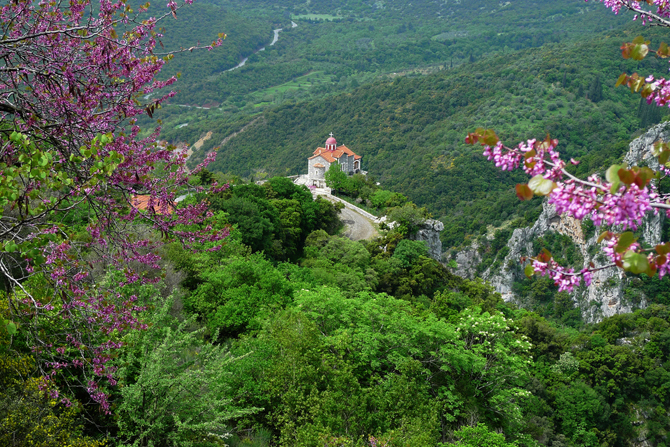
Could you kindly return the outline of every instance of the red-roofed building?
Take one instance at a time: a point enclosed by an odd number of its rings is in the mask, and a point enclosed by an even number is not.
[[[331,132],[330,137],[326,140],[325,147],[319,147],[313,152],[313,156],[308,158],[308,185],[312,185],[318,187],[325,187],[325,173],[333,163],[338,163],[341,169],[349,175],[361,172],[361,168],[362,156],[356,154],[350,149],[343,145],[338,146],[336,140]]]
[[[170,205],[164,206],[157,200],[153,198],[153,201],[149,195],[136,195],[132,197],[131,203],[133,207],[140,211],[148,211],[152,212],[156,214],[171,214],[174,212],[174,208]]]

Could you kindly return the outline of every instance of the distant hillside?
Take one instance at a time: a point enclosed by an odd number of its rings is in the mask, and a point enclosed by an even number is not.
[[[634,133],[641,128],[639,98],[622,89],[614,90],[613,85],[621,70],[633,71],[638,65],[623,61],[618,50],[621,42],[635,36],[626,32],[619,32],[574,45],[551,45],[460,67],[424,77],[398,77],[360,87],[352,93],[310,102],[287,105],[264,113],[256,124],[224,145],[210,169],[245,176],[260,168],[276,174],[297,174],[306,170],[306,158],[332,130],[339,141],[364,156],[363,166],[386,187],[406,194],[413,202],[426,206],[447,225],[443,237],[446,247],[460,245],[470,237],[508,221],[520,218],[519,225],[530,222],[537,216],[539,201],[519,203],[510,187],[524,177],[501,172],[483,158],[478,150],[463,144],[467,131],[480,126],[495,128],[506,141],[513,143],[525,138],[542,137],[547,132],[561,141],[561,147],[567,156],[581,158],[584,162],[578,167],[582,173],[597,170],[620,157]],[[665,63],[650,59],[643,68],[645,72],[664,69]],[[226,134],[215,135],[204,150],[217,146]],[[209,128],[216,131],[216,121],[204,122]],[[221,128],[227,132],[233,127],[226,125]]]
[[[161,77],[171,76],[180,73],[183,79],[189,79],[189,83],[217,75],[238,64],[241,59],[268,42],[272,35],[272,24],[260,18],[245,17],[215,4],[196,1],[191,5],[178,11],[177,19],[170,18],[162,23],[163,33],[162,43],[165,50],[187,49],[196,45],[207,45],[216,39],[219,33],[225,33],[227,37],[222,46],[210,51],[185,52],[175,55],[174,59],[167,64],[162,72]],[[163,12],[156,7],[148,12]]]
[[[620,25],[625,19],[611,15],[601,5],[571,0],[538,1],[534,0],[458,2],[393,0],[388,1],[358,0],[339,1],[327,0],[304,2],[289,0],[266,1],[200,0],[190,7],[182,9],[177,20],[166,21],[166,46],[188,48],[198,41],[209,42],[220,31],[229,35],[224,46],[214,51],[180,55],[166,68],[169,74],[182,72],[176,103],[202,105],[215,103],[242,108],[246,105],[266,105],[307,94],[318,97],[335,87],[340,88],[353,82],[367,82],[370,76],[430,66],[455,66],[499,52],[509,53],[520,49],[576,39]],[[269,90],[310,72],[319,72],[322,78],[299,81],[295,87]],[[278,43],[268,48],[273,28],[283,28]],[[241,69],[233,72],[223,72],[248,56],[250,61]],[[266,51],[253,53],[264,45]],[[249,97],[251,93],[263,91],[260,95]]]

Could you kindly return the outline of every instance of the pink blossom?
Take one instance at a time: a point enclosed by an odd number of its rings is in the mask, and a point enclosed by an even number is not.
[[[58,2],[16,0],[0,6],[0,22],[3,38],[0,42],[0,53],[5,69],[0,77],[0,102],[11,105],[0,111],[0,119],[18,134],[18,138],[8,140],[2,147],[2,157],[32,156],[26,141],[35,142],[42,154],[48,155],[46,178],[27,178],[22,193],[37,196],[34,202],[46,207],[43,213],[25,220],[15,236],[41,249],[41,256],[28,259],[27,274],[40,274],[50,282],[51,296],[43,300],[27,297],[16,301],[17,318],[24,318],[33,341],[32,351],[41,365],[51,368],[44,383],[69,366],[77,367],[94,384],[88,387],[92,397],[107,413],[110,409],[105,392],[94,386],[100,375],[112,383],[114,370],[106,365],[112,352],[123,345],[111,339],[111,334],[147,328],[140,314],[146,309],[131,299],[90,285],[89,272],[97,266],[124,271],[124,284],[147,283],[158,279],[148,279],[128,266],[142,264],[151,269],[160,269],[160,258],[156,254],[161,242],[128,237],[130,228],[141,222],[168,238],[219,243],[229,234],[227,230],[200,230],[208,227],[211,216],[205,203],[174,209],[175,191],[187,184],[188,176],[184,158],[157,143],[159,128],[146,138],[139,137],[141,131],[132,118],[149,113],[175,93],[167,90],[177,79],[156,80],[165,62],[161,57],[152,57],[159,38],[157,19],[138,20],[125,14],[125,2],[102,2],[93,6],[90,1]],[[91,241],[74,240],[71,229],[65,225],[43,224],[48,216],[68,213],[86,207],[92,220],[87,229]],[[135,207],[132,200],[138,190],[151,197],[152,211]],[[57,320],[60,329],[42,333],[38,324]],[[166,8],[173,13],[192,0],[181,2],[170,0]],[[82,255],[82,248],[97,255],[89,262]],[[148,105],[137,98],[154,93],[152,101]],[[197,169],[202,169],[216,157],[214,152]],[[159,165],[168,175],[162,179],[155,174]],[[57,175],[67,173],[68,185]],[[220,39],[206,48],[220,45]],[[226,185],[215,188],[221,192]]]

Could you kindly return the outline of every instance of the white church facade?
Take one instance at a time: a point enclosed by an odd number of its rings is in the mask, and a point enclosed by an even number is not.
[[[307,185],[322,188],[326,187],[325,180],[325,174],[333,163],[338,163],[342,171],[350,175],[362,172],[361,168],[362,156],[358,155],[344,145],[338,146],[336,140],[331,133],[329,138],[326,140],[325,147],[318,147],[308,159],[308,166]]]

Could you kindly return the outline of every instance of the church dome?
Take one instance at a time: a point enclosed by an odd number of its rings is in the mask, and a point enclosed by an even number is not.
[[[327,151],[335,151],[337,148],[337,144],[336,140],[333,136],[333,134],[331,131],[330,136],[326,141],[325,146],[325,147]]]

